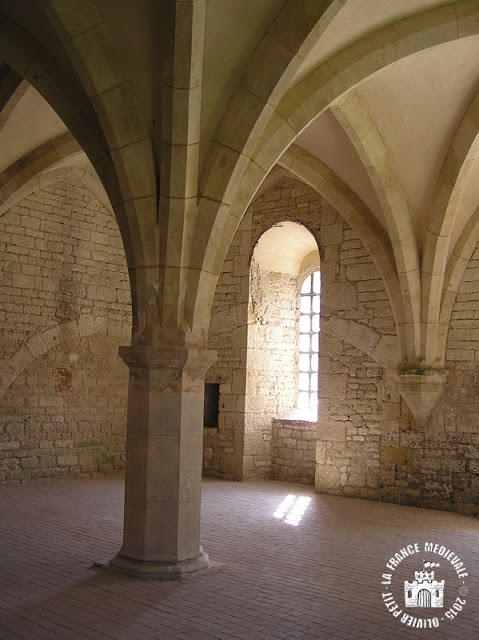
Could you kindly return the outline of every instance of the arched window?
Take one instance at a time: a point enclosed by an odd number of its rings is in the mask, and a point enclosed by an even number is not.
[[[299,342],[298,377],[298,408],[317,412],[318,398],[319,345],[320,315],[320,271],[313,271],[303,282],[300,292]]]

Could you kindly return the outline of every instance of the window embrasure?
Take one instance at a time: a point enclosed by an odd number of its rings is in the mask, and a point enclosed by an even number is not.
[[[317,412],[318,402],[319,341],[320,321],[320,271],[315,271],[304,279],[300,290],[299,341],[298,376],[298,409]]]

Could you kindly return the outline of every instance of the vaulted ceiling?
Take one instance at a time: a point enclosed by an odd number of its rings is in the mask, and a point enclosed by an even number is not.
[[[455,134],[477,91],[479,78],[479,38],[475,35],[427,49],[403,58],[368,77],[355,87],[355,91],[385,144],[405,193],[420,241],[432,203],[439,174]],[[227,0],[208,0],[206,8],[201,123],[200,156],[204,159],[208,145],[246,66],[285,4],[285,0]],[[122,60],[134,86],[146,120],[152,123],[161,112],[161,92],[155,60],[161,56],[160,12],[156,2],[114,2],[99,0],[95,3],[122,56]],[[447,9],[452,3],[435,0],[375,0],[373,9],[370,0],[356,0],[344,4],[330,20],[289,82],[289,91],[336,53],[381,29],[411,16],[443,6]],[[4,170],[44,143],[68,131],[67,127],[37,91],[26,82],[12,83],[12,69],[3,62],[0,67],[3,108],[0,118],[0,171]],[[344,126],[335,116],[335,110],[326,109],[303,130],[295,142],[328,166],[359,195],[378,219],[384,224],[384,213],[365,166]],[[477,207],[479,196],[479,166],[476,160],[461,196],[464,207],[470,212]],[[21,3],[1,2],[10,14],[28,25],[33,22],[26,11],[19,13]],[[43,42],[49,35],[46,29],[36,33]]]
[[[479,129],[479,6],[476,1],[398,0],[205,0],[182,4],[172,19],[173,0],[37,2],[0,0],[0,157],[0,208],[37,176],[65,167],[79,167],[91,178],[98,174],[114,208],[152,196],[156,187],[165,198],[184,199],[183,221],[195,219],[188,208],[191,197],[205,196],[204,212],[197,220],[211,220],[211,228],[197,252],[207,257],[196,260],[189,248],[179,262],[217,274],[226,247],[210,250],[215,228],[230,229],[221,241],[227,245],[236,221],[277,161],[289,171],[299,156],[306,169],[301,177],[321,190],[322,176],[330,175],[358,198],[375,221],[368,224],[378,238],[385,232],[400,291],[408,290],[402,310],[395,311],[398,324],[415,325],[412,351],[427,351],[420,338],[422,320],[439,323],[440,310],[432,311],[424,296],[438,272],[442,273],[441,290],[447,294],[446,270],[454,259],[465,258],[464,247],[477,225],[474,218],[479,202],[479,168],[477,136]],[[132,258],[125,243],[130,263],[147,259],[148,247]],[[222,219],[223,206],[229,206],[234,215]],[[104,162],[108,148],[115,172]],[[140,160],[146,141],[153,151]],[[176,179],[181,171],[186,177],[183,186]],[[218,202],[215,214],[208,212],[212,202]]]

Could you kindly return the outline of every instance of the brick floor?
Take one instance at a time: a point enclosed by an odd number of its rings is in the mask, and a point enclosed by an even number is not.
[[[211,480],[204,481],[202,541],[211,558],[228,564],[222,570],[176,582],[139,581],[93,568],[92,561],[113,556],[121,544],[123,481],[117,478],[0,486],[0,640],[102,640],[121,639],[242,640],[317,639],[366,640],[479,638],[479,521],[454,514],[314,494],[311,487],[274,482],[236,483]],[[381,577],[390,558],[405,545],[427,541],[446,546],[462,559],[468,572],[466,605],[455,619],[441,621],[438,629],[409,628],[389,612],[382,601]],[[288,494],[311,499],[297,527],[273,515]],[[401,580],[422,567],[423,553],[403,560],[393,578],[400,607]],[[452,605],[457,595],[457,577],[449,561],[441,560],[441,570],[446,578],[446,608]],[[444,616],[445,609],[409,609],[405,612],[421,617]]]

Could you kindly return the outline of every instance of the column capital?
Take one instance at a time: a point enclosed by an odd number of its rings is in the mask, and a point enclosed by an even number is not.
[[[180,369],[202,376],[215,363],[217,356],[217,352],[209,349],[178,347],[150,346],[123,346],[119,348],[119,355],[129,367]]]

